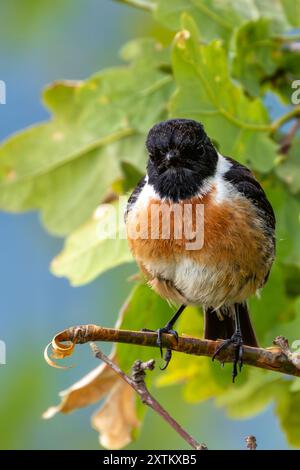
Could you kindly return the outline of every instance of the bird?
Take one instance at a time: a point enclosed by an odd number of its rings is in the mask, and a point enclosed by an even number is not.
[[[232,374],[233,383],[243,364],[243,345],[258,347],[258,341],[251,321],[247,302],[250,297],[259,293],[267,281],[275,256],[275,214],[263,189],[250,169],[232,158],[221,154],[206,133],[203,124],[191,119],[176,118],[157,123],[150,129],[146,141],[148,160],[145,176],[139,181],[128,200],[125,215],[127,237],[130,249],[149,285],[160,296],[179,308],[166,325],[157,330],[157,343],[162,353],[162,334],[171,333],[178,341],[178,333],[173,327],[187,305],[201,306],[204,313],[204,339],[223,340],[213,355],[213,361],[225,347],[233,345],[235,350]],[[171,349],[166,349],[164,370],[171,360]]]

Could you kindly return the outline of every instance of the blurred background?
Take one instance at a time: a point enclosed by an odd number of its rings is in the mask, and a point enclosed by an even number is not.
[[[124,266],[108,272],[86,287],[71,288],[66,280],[55,278],[48,270],[49,262],[61,249],[62,241],[46,234],[35,212],[17,216],[0,213],[1,243],[0,283],[1,287],[0,314],[0,337],[7,345],[7,364],[0,367],[1,394],[0,405],[0,449],[99,449],[98,434],[90,428],[91,409],[85,409],[66,416],[56,416],[52,421],[42,421],[41,415],[45,409],[59,401],[57,394],[97,365],[87,346],[81,348],[73,358],[75,368],[65,371],[48,368],[43,359],[43,349],[53,334],[67,326],[84,323],[93,323],[113,326],[118,312],[129,290],[128,278],[135,270],[133,266]],[[144,34],[150,26],[148,16],[109,0],[12,0],[0,2],[0,79],[6,82],[7,90],[6,105],[0,105],[0,140],[21,129],[48,118],[48,114],[41,103],[40,92],[45,85],[56,79],[83,79],[102,68],[119,63],[118,50],[129,39]],[[197,405],[182,403],[179,387],[159,390],[158,397],[182,424],[198,439],[214,449],[244,449],[244,437],[255,433],[260,449],[286,449],[288,446],[270,407],[256,418],[237,421],[228,420],[221,409],[215,410],[210,402]],[[181,439],[156,416],[148,411],[139,440],[128,447],[135,449],[168,449],[185,447]],[[276,115],[276,103],[272,108]]]

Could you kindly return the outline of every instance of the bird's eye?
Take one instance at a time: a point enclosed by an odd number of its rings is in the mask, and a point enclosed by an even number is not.
[[[205,152],[205,149],[203,144],[199,144],[197,147],[197,152],[198,156],[203,156]]]
[[[159,150],[155,150],[154,152],[150,152],[149,154],[149,158],[154,162],[156,162],[162,159],[163,153],[163,152]]]

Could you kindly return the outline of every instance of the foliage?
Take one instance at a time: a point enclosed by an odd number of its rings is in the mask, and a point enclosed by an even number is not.
[[[299,107],[288,107],[283,115],[272,122],[270,114],[270,97],[290,106],[291,82],[300,76],[299,48],[294,47],[290,32],[300,26],[300,0],[233,1],[201,0],[158,0],[153,2],[142,2],[160,25],[160,33],[173,39],[165,48],[154,38],[135,39],[122,49],[123,66],[105,70],[82,82],[56,82],[45,90],[43,100],[52,115],[51,120],[12,136],[0,147],[0,206],[4,211],[17,212],[35,209],[40,211],[43,223],[49,232],[66,237],[65,247],[52,264],[53,274],[67,277],[75,286],[90,282],[101,273],[131,259],[125,240],[98,240],[96,230],[99,225],[108,223],[106,211],[100,204],[128,193],[145,170],[144,136],[151,125],[170,116],[195,118],[203,122],[209,134],[222,153],[230,155],[251,167],[263,185],[276,211],[278,248],[276,264],[260,299],[251,299],[252,314],[261,344],[265,346],[279,333],[288,336],[291,342],[299,338],[300,324],[300,240],[299,236],[300,200],[298,138],[289,146],[282,146],[289,128],[281,127],[285,122],[299,115]],[[227,369],[221,371],[218,364],[211,364],[208,359],[175,355],[168,371],[156,377],[156,384],[162,386],[183,383],[183,399],[193,402],[215,398],[217,406],[225,407],[231,417],[240,418],[258,413],[273,401],[281,425],[291,445],[300,447],[300,439],[297,427],[300,419],[298,379],[287,380],[273,373],[244,370],[236,385],[231,385]],[[169,306],[145,286],[136,286],[123,313],[122,326],[136,330],[139,326],[159,327],[170,314]],[[179,331],[194,335],[202,333],[202,320],[197,309],[189,309],[179,324]],[[116,349],[122,367],[128,368],[142,350],[122,345]],[[152,357],[152,351],[145,350],[145,357]]]

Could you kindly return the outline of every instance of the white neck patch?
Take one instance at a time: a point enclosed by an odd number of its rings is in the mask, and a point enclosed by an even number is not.
[[[205,195],[211,191],[213,187],[217,191],[214,193],[216,202],[220,202],[227,198],[232,192],[232,186],[225,180],[224,176],[231,167],[232,163],[219,153],[218,154],[218,160],[214,176],[209,177],[204,180],[201,191],[196,195],[200,197]]]
[[[204,179],[201,190],[195,195],[200,198],[208,194],[215,186],[216,190],[216,194],[215,196],[217,203],[224,199],[230,190],[230,186],[223,177],[233,164],[229,161],[218,152],[218,160],[214,176],[211,176]]]
[[[215,199],[218,203],[231,196],[233,191],[232,185],[227,181],[225,180],[224,176],[232,166],[232,163],[225,158],[220,154],[218,152],[218,162],[215,177],[216,194]]]

